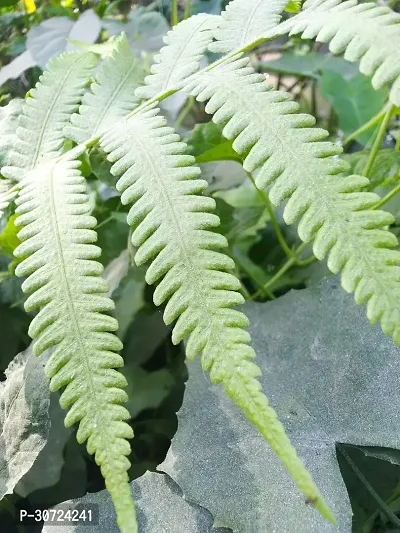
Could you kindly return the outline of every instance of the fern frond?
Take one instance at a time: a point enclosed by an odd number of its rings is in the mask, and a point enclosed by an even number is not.
[[[128,533],[136,531],[135,513],[127,473],[130,463],[126,456],[130,453],[130,446],[127,440],[133,436],[131,427],[124,421],[130,417],[128,411],[120,404],[126,401],[127,395],[121,388],[127,386],[123,375],[114,369],[123,366],[123,359],[116,353],[122,346],[120,341],[112,332],[118,328],[116,320],[106,314],[113,309],[113,302],[107,296],[108,286],[101,276],[103,268],[96,260],[102,251],[94,243],[97,237],[95,232],[96,220],[91,216],[85,181],[77,167],[80,163],[70,159],[80,153],[72,151],[67,157],[44,163],[28,173],[21,182],[22,189],[17,200],[17,225],[24,227],[17,235],[23,243],[15,250],[15,256],[23,260],[16,268],[17,276],[27,277],[22,286],[24,292],[31,293],[24,306],[28,312],[41,309],[30,324],[29,334],[35,341],[34,352],[37,356],[52,347],[53,352],[45,367],[52,391],[66,387],[60,398],[61,408],[70,408],[64,423],[67,427],[79,422],[77,440],[81,443],[86,441],[89,453],[94,454],[115,504],[121,531]]]
[[[16,197],[18,193],[18,188],[12,181],[8,180],[2,180],[1,178],[0,183],[0,220],[3,215],[5,210],[9,205]]]
[[[217,41],[210,44],[209,49],[213,52],[225,54],[229,54],[236,51],[244,51],[249,47],[255,46],[258,40],[265,40],[265,36],[274,31],[281,19],[281,15],[289,1],[285,0],[233,0],[227,5],[226,9],[222,14],[222,21],[219,26],[214,32],[214,36]]]
[[[372,3],[358,3],[354,0],[343,2],[339,0],[307,0],[303,7],[303,11],[278,27],[279,33],[289,32],[293,34],[301,33],[303,38],[308,39],[316,38],[317,41],[328,43],[330,51],[335,54],[344,53],[344,58],[350,62],[360,61],[360,71],[367,76],[372,76],[372,85],[376,89],[388,84],[393,83],[389,99],[396,105],[400,107],[400,14],[393,12],[390,8]]]
[[[181,22],[171,31],[167,35],[164,39],[166,45],[155,58],[155,62],[151,68],[151,74],[144,79],[147,85],[137,89],[136,94],[139,98],[149,99],[161,93],[173,92],[179,88],[184,79],[198,71],[201,59],[208,46],[213,38],[213,32],[220,22],[222,17],[211,15],[199,14]]]
[[[49,61],[48,68],[41,77],[35,88],[30,91],[30,95],[26,100],[19,121],[18,136],[14,150],[10,154],[7,166],[2,168],[2,173],[5,177],[16,180],[22,179],[26,171],[32,170],[43,161],[51,157],[58,156],[63,146],[64,139],[63,128],[69,121],[70,115],[76,110],[92,71],[97,61],[95,54],[65,53],[60,56]]]
[[[145,280],[150,284],[157,284],[154,294],[154,303],[159,306],[165,303],[164,320],[167,325],[175,322],[172,337],[175,344],[187,337],[186,355],[191,359],[201,352],[203,368],[210,372],[213,383],[222,383],[227,393],[257,427],[280,458],[302,490],[326,516],[331,517],[330,513],[313,482],[290,443],[274,410],[270,407],[257,378],[261,372],[251,360],[256,356],[249,344],[249,335],[242,328],[248,325],[247,317],[231,307],[242,303],[243,299],[239,293],[240,283],[232,274],[233,261],[218,250],[228,245],[223,235],[209,231],[220,223],[218,217],[213,212],[215,201],[202,195],[202,191],[207,187],[207,182],[198,178],[200,170],[193,166],[194,158],[183,154],[186,147],[153,106],[135,113],[127,120],[122,121],[101,139],[100,144],[113,164],[111,172],[119,178],[117,185],[123,204],[132,204],[127,221],[133,227],[132,242],[137,249],[134,261],[139,265],[149,263]]]
[[[64,130],[65,136],[78,143],[82,143],[107,131],[113,122],[134,109],[138,101],[134,94],[135,89],[143,84],[144,72],[140,63],[133,54],[124,33],[115,44],[115,50],[110,57],[105,60],[95,82],[91,86],[91,92],[86,93],[79,108],[79,114],[75,113],[71,118],[72,125],[67,125]]]
[[[389,249],[397,245],[397,240],[393,234],[381,228],[392,223],[394,218],[388,213],[371,209],[380,198],[375,194],[361,191],[370,182],[362,176],[343,176],[341,172],[347,169],[347,164],[335,157],[342,149],[331,142],[321,142],[329,135],[326,131],[313,127],[315,119],[307,114],[296,114],[300,105],[290,100],[290,94],[274,90],[266,84],[264,76],[255,73],[246,58],[239,58],[194,76],[185,89],[200,101],[207,101],[206,112],[213,114],[214,122],[226,124],[222,133],[229,139],[234,139],[233,148],[245,157],[244,169],[254,174],[257,186],[262,189],[270,186],[269,197],[276,206],[288,199],[284,212],[284,220],[290,224],[301,218],[298,231],[300,237],[305,243],[315,239],[313,247],[315,256],[321,260],[328,255],[328,266],[333,273],[342,272],[342,285],[347,292],[355,292],[356,303],[368,302],[367,313],[372,323],[380,320],[384,332],[400,345],[400,252]]]

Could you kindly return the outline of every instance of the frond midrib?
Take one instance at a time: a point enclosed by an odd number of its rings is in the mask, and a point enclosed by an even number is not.
[[[64,286],[64,293],[67,297],[67,304],[75,332],[75,337],[78,341],[80,348],[79,360],[84,362],[85,376],[85,380],[88,385],[89,393],[94,401],[94,405],[99,406],[102,402],[96,402],[97,393],[93,381],[88,358],[85,353],[92,351],[92,348],[85,349],[84,337],[81,330],[75,309],[74,301],[68,278],[66,261],[64,255],[57,214],[54,185],[54,167],[49,176],[50,204],[50,208],[52,219],[52,226],[57,245],[57,253],[59,260],[60,269]],[[98,409],[92,410],[93,416],[97,418],[101,414]],[[106,428],[106,423],[101,426]]]
[[[169,196],[160,172],[152,158],[149,151],[144,145],[139,135],[136,141],[139,145],[147,160],[150,167],[153,171],[155,176],[157,176],[156,182],[164,199],[168,203],[176,229],[179,236],[178,240],[180,244],[189,267],[189,271],[192,275],[193,280],[195,280],[195,271],[201,271],[201,269],[196,269],[185,244],[185,240],[183,237],[183,233],[173,204]],[[203,303],[203,299],[199,297],[195,299],[198,300],[203,315],[209,328],[212,333],[214,329],[211,321],[209,317],[212,312]]]

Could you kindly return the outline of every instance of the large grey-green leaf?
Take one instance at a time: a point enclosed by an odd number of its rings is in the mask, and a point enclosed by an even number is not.
[[[12,493],[16,484],[32,466],[46,443],[50,427],[49,414],[49,392],[48,383],[44,373],[43,360],[36,359],[30,348],[16,356],[5,371],[6,381],[0,383],[0,500],[6,495]]]
[[[31,54],[37,65],[44,69],[51,58],[56,57],[65,51],[71,51],[76,49],[76,46],[67,41],[70,40],[81,41],[87,43],[94,43],[97,39],[101,29],[100,19],[93,10],[87,10],[75,21],[66,17],[53,17],[44,21],[30,29],[27,36],[27,49]]]
[[[207,510],[185,501],[179,488],[167,475],[147,472],[142,477],[131,483],[132,490],[137,510],[137,517],[140,533],[218,533],[212,526],[212,516]],[[57,525],[45,524],[41,533],[119,533],[119,529],[116,523],[115,512],[108,492],[104,490],[97,493],[87,494],[84,498],[68,501],[54,508],[73,509],[78,505],[98,504],[100,509],[98,525],[81,524],[71,525]],[[228,532],[219,528],[219,533]]]
[[[337,520],[337,527],[327,522],[305,503],[277,458],[220,389],[211,386],[197,363],[190,363],[190,374],[183,405],[178,416],[179,428],[167,457],[160,469],[167,472],[181,487],[187,499],[209,509],[215,518],[215,525],[229,527],[239,533],[334,533],[350,533],[352,513],[346,489],[339,470],[335,452],[335,443],[343,443],[400,448],[400,349],[375,326],[370,326],[363,312],[341,288],[336,277],[314,288],[291,292],[278,300],[264,304],[248,303],[243,307],[250,319],[251,332],[260,365],[263,371],[262,385],[285,425],[292,442],[311,473]]]
[[[371,86],[370,79],[359,73],[350,80],[346,80],[340,73],[328,69],[322,71],[321,84],[321,91],[323,96],[327,98],[338,116],[339,126],[347,136],[357,130],[366,123],[381,110],[388,96],[388,91],[386,87],[376,90]],[[356,139],[364,146],[371,145],[373,140],[375,131],[378,128],[375,126],[357,135]]]
[[[50,428],[46,444],[41,450],[37,458],[32,466],[17,484],[15,487],[14,492],[25,498],[36,490],[48,487],[52,487],[59,481],[64,463],[64,453],[67,442],[73,432],[72,428],[66,428],[64,424],[64,413],[60,407],[57,395],[53,394],[50,399],[49,414],[49,420]]]
[[[137,7],[130,12],[127,22],[122,22],[116,19],[109,18],[103,19],[102,24],[110,37],[118,35],[123,32],[127,34],[128,41],[134,53],[140,56],[142,52],[153,53],[158,52],[163,44],[163,36],[168,32],[169,28],[168,22],[161,13],[153,11],[148,11],[142,7]]]

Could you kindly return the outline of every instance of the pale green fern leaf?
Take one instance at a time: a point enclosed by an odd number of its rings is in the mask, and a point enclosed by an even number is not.
[[[218,28],[214,31],[214,36],[217,41],[209,45],[209,49],[213,52],[225,54],[229,54],[236,51],[243,51],[256,45],[258,41],[264,40],[266,35],[273,33],[281,19],[281,15],[289,1],[285,0],[233,0],[227,5],[226,9],[222,14],[222,21]]]
[[[65,418],[66,427],[79,422],[77,440],[81,443],[86,441],[89,453],[94,454],[115,504],[119,525],[124,533],[136,532],[135,513],[128,480],[130,444],[127,440],[133,436],[131,427],[124,421],[130,417],[128,411],[120,404],[126,401],[128,395],[121,389],[127,385],[124,376],[114,369],[123,366],[123,360],[116,352],[122,348],[121,342],[112,332],[118,329],[117,321],[107,314],[115,305],[107,296],[108,285],[101,276],[103,268],[96,260],[102,251],[94,244],[97,237],[95,230],[96,220],[91,216],[85,181],[77,167],[79,163],[71,159],[82,152],[72,151],[66,157],[41,164],[35,170],[28,172],[22,181],[18,201],[16,225],[23,227],[18,236],[22,243],[13,253],[23,261],[16,267],[16,274],[27,278],[22,284],[23,291],[30,294],[24,308],[29,312],[40,310],[29,327],[29,334],[34,340],[34,354],[39,355],[49,348],[53,350],[45,368],[52,392],[64,387],[59,404],[64,408],[71,407]]]
[[[174,92],[186,78],[199,70],[200,60],[213,38],[213,32],[220,22],[222,17],[204,14],[199,14],[181,22],[171,31],[167,35],[164,39],[166,45],[155,58],[155,62],[151,68],[151,74],[145,80],[147,85],[136,90],[136,95],[141,98],[150,99],[161,93]]]
[[[223,236],[210,230],[219,224],[219,218],[212,212],[215,206],[214,200],[201,195],[208,183],[198,178],[200,170],[193,166],[194,158],[183,154],[186,146],[159,115],[159,110],[151,106],[120,122],[100,140],[101,146],[113,164],[111,172],[118,177],[117,189],[122,192],[122,204],[132,204],[127,221],[133,227],[132,242],[137,249],[134,261],[139,265],[148,263],[146,282],[157,285],[154,294],[154,304],[165,305],[164,320],[167,325],[175,322],[172,337],[175,344],[189,336],[186,348],[187,357],[192,359],[201,352],[203,368],[210,372],[213,383],[222,382],[227,393],[257,427],[283,462],[307,497],[327,516],[332,517],[313,482],[297,455],[261,388],[257,378],[260,374],[259,368],[251,361],[256,355],[249,345],[249,334],[242,329],[248,322],[245,315],[232,307],[244,301],[239,293],[240,283],[231,273],[235,263],[219,251],[228,244]]]
[[[277,205],[287,200],[283,218],[289,224],[301,219],[298,229],[300,238],[306,242],[314,241],[314,253],[319,260],[328,255],[328,266],[333,273],[342,272],[342,285],[347,292],[354,292],[357,303],[368,302],[368,317],[373,322],[380,320],[383,331],[400,343],[400,252],[389,249],[397,245],[397,240],[393,234],[381,228],[392,223],[394,218],[388,213],[371,209],[380,198],[375,194],[361,191],[370,182],[362,176],[344,176],[341,172],[347,169],[347,164],[335,157],[342,149],[330,142],[323,142],[329,134],[325,130],[314,128],[315,118],[305,114],[297,114],[300,105],[290,100],[290,94],[273,90],[265,82],[265,78],[248,66],[249,59],[238,58],[208,71],[193,76],[186,89],[200,101],[208,101],[206,111],[213,114],[214,122],[225,124],[223,132],[228,139],[234,139],[233,148],[245,157],[244,169],[254,174],[259,189],[269,187],[270,200]]]
[[[2,173],[5,177],[16,180],[22,179],[25,173],[49,158],[58,156],[63,146],[64,139],[63,128],[69,121],[70,116],[77,108],[93,69],[97,62],[95,54],[65,53],[60,56],[49,61],[48,68],[41,77],[35,89],[32,89],[24,104],[22,113],[19,119],[18,138],[15,144],[15,148],[9,155],[7,166],[2,168]]]
[[[114,121],[130,112],[136,107],[138,100],[134,94],[135,89],[143,84],[144,72],[139,61],[133,55],[124,33],[115,44],[115,49],[111,56],[105,60],[95,82],[91,86],[91,92],[86,93],[79,108],[79,114],[73,114],[71,118],[72,125],[67,125],[64,130],[65,136],[79,143],[84,142],[93,137],[101,136],[101,134],[108,130]]]
[[[344,53],[344,58],[352,62],[360,61],[360,71],[364,74],[372,77],[372,86],[377,89],[385,85],[392,83],[390,98],[395,105],[400,106],[400,14],[394,12],[386,6],[379,6],[374,3],[358,3],[354,0],[350,0],[342,3],[338,0],[310,0],[304,3],[302,12],[278,27],[280,33],[289,32],[293,34],[301,33],[303,38],[309,39],[316,38],[317,41],[329,43],[329,50],[335,54]]]
[[[18,187],[15,186],[15,183],[9,180],[2,180],[1,178],[0,183],[0,220],[3,215],[5,210],[9,205],[16,197],[18,193]]]

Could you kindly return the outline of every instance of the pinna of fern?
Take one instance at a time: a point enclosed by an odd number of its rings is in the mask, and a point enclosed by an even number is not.
[[[26,278],[22,286],[24,292],[31,293],[25,304],[26,311],[38,311],[29,328],[29,334],[34,340],[34,352],[38,355],[51,348],[53,352],[45,367],[52,391],[64,388],[59,401],[63,408],[70,408],[65,420],[67,426],[78,423],[77,441],[86,442],[89,453],[94,454],[115,505],[118,523],[123,533],[137,532],[135,513],[128,476],[130,446],[128,440],[133,436],[131,427],[125,422],[130,418],[128,411],[121,404],[126,401],[125,378],[115,369],[122,366],[123,361],[118,352],[123,345],[114,333],[118,328],[117,320],[108,315],[115,305],[107,296],[108,286],[101,276],[104,267],[95,260],[102,251],[93,244],[97,238],[95,230],[96,221],[91,215],[85,181],[78,169],[79,163],[77,159],[85,149],[85,144],[62,156],[64,140],[63,130],[79,103],[96,62],[94,54],[70,53],[51,61],[50,66],[23,105],[14,151],[8,159],[9,165],[1,171],[15,181],[18,191],[16,225],[23,228],[18,235],[22,243],[13,253],[20,261],[15,274]]]

